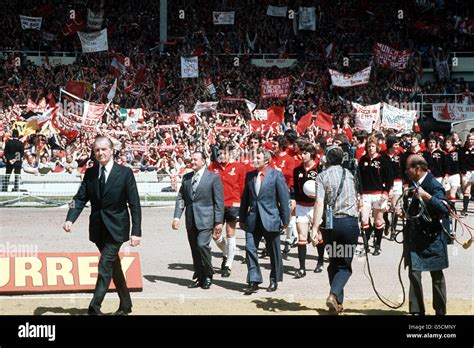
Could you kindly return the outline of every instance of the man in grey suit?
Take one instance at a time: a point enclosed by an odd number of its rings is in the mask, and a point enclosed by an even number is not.
[[[239,218],[241,228],[246,231],[246,258],[248,270],[247,282],[249,287],[245,289],[245,294],[250,294],[258,291],[258,286],[262,281],[262,276],[258,260],[258,246],[263,236],[265,240],[267,249],[270,255],[271,268],[270,279],[270,284],[266,291],[271,292],[277,290],[277,283],[283,279],[283,266],[280,245],[280,230],[286,228],[289,222],[290,214],[289,204],[290,200],[288,189],[283,174],[268,167],[272,155],[267,149],[259,149],[254,159],[254,166],[256,170],[248,173],[245,180],[245,187],[241,202]]]
[[[185,219],[188,238],[192,253],[194,272],[193,278],[194,282],[188,287],[193,288],[200,287],[204,289],[209,289],[212,283],[212,277],[214,273],[212,265],[210,243],[212,235],[217,239],[221,236],[224,216],[224,198],[222,181],[219,175],[207,170],[206,166],[205,155],[201,152],[194,152],[191,156],[191,164],[193,172],[184,175],[181,187],[177,196],[172,227],[175,231],[179,229],[179,221],[183,212],[186,207]]]

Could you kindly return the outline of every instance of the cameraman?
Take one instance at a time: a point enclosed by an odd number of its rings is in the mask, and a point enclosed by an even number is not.
[[[404,233],[404,248],[405,266],[409,266],[409,278],[410,282],[409,297],[409,312],[414,315],[425,315],[421,275],[421,271],[430,271],[432,280],[433,294],[433,307],[437,315],[446,315],[446,284],[442,269],[448,268],[448,259],[447,244],[449,236],[444,230],[441,221],[448,213],[448,203],[442,186],[428,170],[428,164],[422,156],[417,154],[409,156],[406,166],[406,174],[417,189],[410,192],[403,205],[407,215],[407,224]],[[420,209],[424,210],[422,215],[418,217]],[[423,201],[426,209],[421,205]]]
[[[343,311],[344,288],[352,273],[351,265],[360,232],[358,220],[356,185],[354,177],[350,171],[342,167],[344,152],[339,146],[334,145],[327,148],[325,156],[327,168],[316,177],[316,197],[313,219],[313,246],[321,243],[323,238],[321,230],[324,226],[324,239],[329,257],[328,275],[331,289],[326,304],[329,309],[339,313]],[[332,210],[332,218],[326,217],[325,222],[321,223],[324,211],[328,212],[328,208]]]

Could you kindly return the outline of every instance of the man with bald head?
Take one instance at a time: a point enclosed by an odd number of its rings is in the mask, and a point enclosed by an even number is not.
[[[131,297],[128,290],[118,254],[122,244],[130,239],[130,246],[136,246],[140,244],[141,230],[141,207],[135,178],[131,169],[115,163],[113,159],[113,145],[110,139],[104,136],[100,136],[95,139],[93,146],[93,151],[98,164],[86,170],[84,178],[79,189],[72,202],[63,227],[66,232],[71,232],[73,224],[79,216],[87,202],[91,201],[91,211],[89,227],[89,239],[96,244],[101,254],[98,266],[98,276],[93,298],[89,306],[88,315],[101,315],[100,307],[113,278],[120,300],[120,306],[114,315],[128,315],[132,309]],[[130,213],[132,225],[130,225]]]
[[[425,315],[421,276],[421,272],[427,271],[431,273],[433,292],[433,305],[436,315],[445,315],[447,302],[445,278],[442,270],[448,267],[448,260],[447,245],[450,237],[443,224],[448,215],[449,207],[442,185],[428,171],[428,164],[421,155],[415,154],[408,157],[406,165],[406,173],[413,188],[404,199],[404,209],[407,215],[407,222],[404,232],[404,248],[405,266],[409,268],[410,287],[409,292],[409,312],[414,315]],[[424,213],[419,215],[420,211]]]

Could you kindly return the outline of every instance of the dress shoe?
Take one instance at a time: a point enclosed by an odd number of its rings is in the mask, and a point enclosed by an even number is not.
[[[264,248],[261,253],[260,258],[265,258],[269,256],[269,254],[266,248]]]
[[[277,282],[272,280],[271,279],[269,287],[267,288],[267,292],[272,292],[276,291],[278,286],[277,287]]]
[[[130,307],[126,308],[120,308],[112,315],[119,316],[124,316],[130,314],[132,312],[132,308]]]
[[[322,262],[318,262],[316,268],[314,270],[315,273],[321,273],[324,269],[324,263]]]
[[[89,306],[87,313],[88,315],[95,316],[103,315],[103,314],[100,310],[96,309],[93,307]]]
[[[201,286],[201,283],[199,279],[196,279],[192,281],[194,282],[189,285],[188,284],[188,288],[197,288]]]
[[[212,279],[207,277],[202,281],[201,288],[204,289],[209,289],[212,284]]]
[[[244,289],[244,293],[245,295],[249,295],[258,291],[259,287],[259,285],[258,284],[254,282],[250,282],[248,285],[248,287]]]
[[[336,298],[334,294],[330,294],[327,299],[326,302],[326,304],[330,311],[332,311],[336,313],[336,314],[339,313],[339,306],[337,302]]]
[[[461,212],[461,216],[464,217],[468,216],[468,214],[466,210],[462,210]]]
[[[221,265],[221,270],[223,273],[225,266],[226,268],[227,258],[227,257],[223,257],[223,259]]]
[[[373,252],[373,256],[377,256],[380,255],[380,247],[376,246],[375,247]]]
[[[230,277],[231,273],[231,269],[229,267],[225,266],[224,267],[224,268],[222,272],[221,276],[225,278]]]
[[[294,277],[296,279],[302,278],[306,276],[306,271],[304,269],[300,269],[296,271]]]

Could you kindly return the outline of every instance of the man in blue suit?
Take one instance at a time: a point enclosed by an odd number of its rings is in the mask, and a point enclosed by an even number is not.
[[[254,159],[254,166],[256,170],[248,173],[245,180],[245,187],[241,202],[239,218],[241,228],[246,231],[246,259],[248,270],[247,282],[249,287],[245,289],[245,294],[250,294],[258,291],[258,286],[262,281],[262,276],[258,260],[258,246],[263,236],[265,240],[267,249],[270,255],[271,268],[270,279],[270,284],[266,291],[272,292],[277,289],[277,283],[283,280],[283,266],[280,245],[280,230],[286,228],[289,222],[290,214],[289,204],[290,200],[288,189],[282,172],[268,168],[271,158],[271,153],[265,149],[259,149]]]
[[[410,288],[409,293],[409,312],[414,315],[425,315],[425,310],[421,277],[421,272],[427,271],[431,273],[433,292],[433,307],[437,315],[445,315],[447,299],[446,292],[446,285],[443,270],[448,267],[448,260],[447,243],[450,237],[443,226],[443,222],[447,217],[449,209],[442,185],[428,171],[427,161],[421,155],[412,155],[407,159],[406,173],[416,189],[410,192],[404,203],[405,210],[408,216],[407,223],[404,233],[404,250],[405,264],[409,269]],[[425,209],[421,203],[424,202]],[[419,214],[421,209],[423,214]]]

